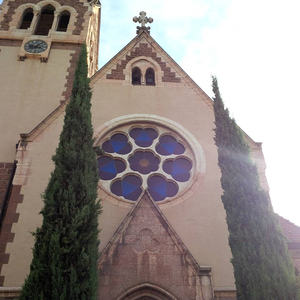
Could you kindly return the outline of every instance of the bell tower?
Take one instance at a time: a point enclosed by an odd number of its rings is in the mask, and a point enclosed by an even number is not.
[[[4,270],[10,259],[10,254],[6,244],[13,242],[11,227],[15,221],[16,213],[11,207],[11,196],[14,192],[15,183],[14,170],[20,170],[21,186],[26,180],[26,176],[30,164],[22,153],[22,164],[15,147],[29,135],[36,132],[37,128],[44,130],[47,126],[47,120],[55,117],[55,112],[63,110],[71,94],[74,74],[82,43],[86,43],[88,52],[88,71],[90,77],[97,71],[101,5],[99,0],[4,0],[0,7],[0,134],[1,138],[0,149],[0,239],[0,287],[5,285]]]
[[[0,163],[12,163],[15,158],[15,146],[18,142],[20,133],[30,131],[60,104],[68,100],[71,92],[73,76],[79,52],[82,44],[87,43],[88,53],[89,77],[96,72],[98,65],[98,53],[100,22],[100,13],[101,9],[99,0],[4,0],[0,8],[0,131],[1,135],[0,156]]]

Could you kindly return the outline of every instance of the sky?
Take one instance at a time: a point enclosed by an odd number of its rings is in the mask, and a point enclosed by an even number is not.
[[[138,16],[140,11],[144,11],[155,20],[151,25],[151,35],[160,45],[190,76],[208,95],[212,97],[211,84],[211,75],[217,76],[223,101],[238,124],[255,142],[262,142],[267,167],[266,172],[274,211],[300,226],[300,200],[298,186],[300,163],[299,119],[300,109],[300,97],[298,93],[300,64],[300,41],[299,36],[300,20],[299,16],[300,6],[299,0],[254,0],[250,1],[242,0],[129,0],[102,0],[102,13],[100,43],[100,67],[104,64],[134,37],[136,24],[132,22],[132,17]]]
[[[269,185],[271,198],[275,212],[300,226],[300,200],[298,186],[300,163],[299,119],[300,99],[298,94],[300,62],[299,56],[300,52],[299,32],[300,24],[299,12],[300,8],[300,0],[254,0],[250,1],[242,0],[115,0],[101,0],[102,8],[99,66],[103,65],[131,40],[135,37],[136,25],[131,20],[143,10],[155,20],[151,25],[151,35],[160,45],[190,76],[208,95],[212,97],[211,84],[211,75],[217,76],[223,101],[241,128],[255,141],[263,143],[263,150],[267,166],[266,172]]]

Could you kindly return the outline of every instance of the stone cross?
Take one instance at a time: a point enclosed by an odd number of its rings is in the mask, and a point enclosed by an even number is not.
[[[145,11],[141,11],[139,14],[139,17],[136,16],[132,18],[135,23],[138,22],[142,25],[141,26],[137,26],[137,34],[141,32],[141,31],[145,31],[149,33],[150,33],[150,29],[149,25],[148,27],[144,26],[148,23],[152,23],[153,22],[153,18],[149,17],[146,16],[146,12]]]

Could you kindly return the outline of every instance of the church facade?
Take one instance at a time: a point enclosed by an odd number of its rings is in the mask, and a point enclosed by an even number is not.
[[[51,157],[55,153],[63,123],[65,107],[70,97],[74,73],[82,43],[87,43],[89,72],[93,94],[92,99],[92,113],[95,142],[104,152],[98,159],[99,181],[98,195],[102,201],[103,211],[99,219],[100,234],[99,285],[99,299],[195,299],[199,300],[224,299],[235,300],[235,286],[225,213],[221,199],[222,192],[216,146],[214,142],[214,115],[212,101],[203,91],[160,46],[151,36],[146,23],[153,21],[143,12],[133,20],[141,23],[134,38],[101,69],[97,71],[100,25],[101,4],[97,1],[79,0],[3,0],[0,13],[0,129],[1,133],[0,154],[0,197],[1,219],[0,250],[0,299],[13,299],[17,297],[29,269],[34,241],[31,233],[41,224],[42,194],[46,187],[53,167]],[[300,269],[300,232],[298,227],[281,218],[282,227],[288,239],[290,251],[296,266]],[[257,165],[262,187],[269,190],[264,172],[265,165],[260,143],[255,142],[245,134],[253,159]]]

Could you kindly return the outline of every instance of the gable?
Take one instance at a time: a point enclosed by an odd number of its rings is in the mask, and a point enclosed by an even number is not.
[[[127,296],[126,290],[135,290],[135,286],[142,286],[146,283],[154,287],[159,287],[175,297],[166,298],[167,299],[212,299],[213,291],[212,293],[211,271],[211,267],[200,267],[182,241],[172,228],[160,210],[146,192],[125,218],[106,247],[102,252],[99,264],[100,273],[99,280],[99,297],[104,299],[122,299],[117,297],[121,295]]]
[[[157,70],[155,70],[157,78],[157,86],[162,86],[175,87],[179,86],[191,89],[204,100],[207,105],[212,109],[212,101],[210,98],[184,71],[160,46],[147,32],[144,31],[139,34],[122,49],[91,78],[91,87],[95,86],[99,80],[103,80],[106,82],[112,82],[117,81],[121,84],[131,84],[131,66],[138,60],[146,60]]]

